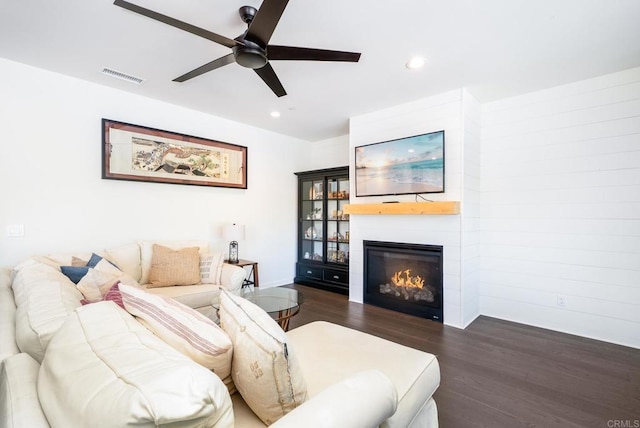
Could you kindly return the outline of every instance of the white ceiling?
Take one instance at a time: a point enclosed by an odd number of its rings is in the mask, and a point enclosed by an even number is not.
[[[172,79],[231,51],[227,48],[113,5],[111,0],[3,0],[0,4],[0,57],[46,69],[311,141],[316,141],[348,133],[348,118],[461,87],[469,89],[481,103],[630,68],[640,66],[640,0],[371,0],[290,0],[270,43],[275,44],[362,52],[360,63],[273,61],[272,65],[289,95],[278,99],[253,71],[231,64],[180,84]],[[233,39],[246,29],[236,10],[246,4],[260,7],[261,0],[130,0],[131,2]],[[140,86],[101,75],[103,66],[146,79]],[[420,71],[405,69],[405,62],[415,54],[427,57],[427,65]],[[269,117],[273,109],[283,113],[279,119]]]

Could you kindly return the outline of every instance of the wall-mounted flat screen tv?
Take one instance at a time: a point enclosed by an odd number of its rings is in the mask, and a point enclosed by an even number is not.
[[[444,193],[444,130],[361,146],[355,148],[355,170],[356,196],[374,196],[431,193]]]

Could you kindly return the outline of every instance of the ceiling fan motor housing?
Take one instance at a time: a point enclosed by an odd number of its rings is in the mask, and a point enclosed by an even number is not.
[[[246,39],[242,39],[243,45],[238,45],[232,48],[236,62],[240,65],[247,68],[256,69],[264,67],[268,61],[265,49],[264,49],[257,44]]]

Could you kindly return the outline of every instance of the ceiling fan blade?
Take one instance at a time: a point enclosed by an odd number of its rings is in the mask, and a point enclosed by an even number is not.
[[[261,78],[271,89],[278,97],[286,96],[287,94],[271,65],[268,62],[264,67],[254,70]]]
[[[260,8],[250,24],[245,38],[249,40],[257,43],[263,47],[266,47],[288,3],[288,0],[264,0]]]
[[[228,54],[193,70],[177,78],[173,79],[174,82],[183,82],[208,72],[229,64],[235,62],[234,54]]]
[[[358,62],[362,53],[360,53],[328,50],[286,46],[269,45],[267,48],[267,56],[269,60],[299,60],[322,61]]]
[[[131,3],[123,0],[115,0],[113,4],[155,20],[204,38],[230,48],[239,45],[243,45],[243,43],[228,38],[173,18]]]

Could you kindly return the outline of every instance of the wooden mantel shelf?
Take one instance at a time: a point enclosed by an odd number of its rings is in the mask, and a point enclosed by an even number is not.
[[[387,203],[359,204],[355,204],[345,205],[343,209],[346,214],[353,215],[401,215],[405,214],[412,215],[448,215],[459,214],[460,210],[460,201],[435,201],[433,202],[409,202]]]

